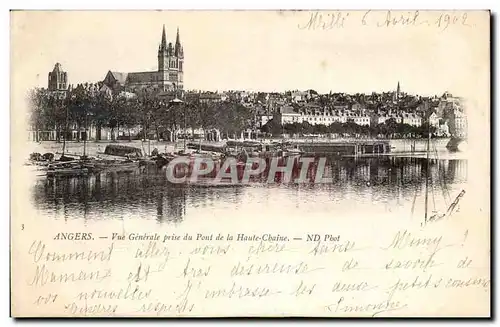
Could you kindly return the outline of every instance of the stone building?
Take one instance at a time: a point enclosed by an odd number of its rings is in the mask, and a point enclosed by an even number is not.
[[[56,63],[54,67],[53,71],[48,73],[48,90],[51,91],[63,91],[67,89],[68,85],[67,72],[63,71],[60,63]]]
[[[179,28],[177,32],[175,44],[167,43],[167,37],[164,25],[163,27],[162,36],[157,55],[158,65],[158,70],[151,72],[132,72],[128,73],[120,72],[108,71],[104,79],[103,83],[115,91],[122,91],[137,92],[145,88],[151,88],[160,91],[170,91],[183,90],[183,77],[184,51],[180,39]]]

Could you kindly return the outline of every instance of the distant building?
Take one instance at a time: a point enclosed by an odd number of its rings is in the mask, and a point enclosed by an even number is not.
[[[203,93],[199,94],[199,99],[200,103],[214,103],[223,101],[221,95],[217,93],[210,93],[206,92],[208,93]]]
[[[259,127],[261,127],[265,125],[269,121],[274,118],[273,117],[272,115],[260,115],[260,120],[258,121]]]
[[[56,63],[54,67],[53,71],[48,73],[48,90],[51,91],[63,91],[67,90],[68,86],[67,72],[63,71],[60,63]]]
[[[468,128],[466,115],[461,111],[459,110],[454,110],[447,115],[448,121],[449,130],[450,134],[459,137],[466,137],[467,135],[467,128]]]
[[[438,136],[445,136],[443,137],[449,136],[449,127],[447,122],[445,121],[443,124],[439,125],[436,132]]]
[[[108,86],[104,84],[102,84],[101,89],[100,87],[99,92],[105,96],[106,98],[111,99],[113,95],[113,93],[112,89]]]
[[[376,125],[385,123],[390,120],[392,120],[397,123],[399,124],[403,122],[403,117],[400,115],[389,112],[389,113],[381,115],[373,114],[371,118],[371,126],[376,126]]]
[[[398,101],[401,95],[401,90],[399,81],[398,80],[397,87],[396,91],[393,96],[393,101],[396,102]]]
[[[357,103],[352,104],[351,109],[351,110],[356,111],[360,111],[364,109],[364,107],[360,104],[356,102]]]
[[[412,126],[419,127],[422,125],[422,119],[419,115],[411,113],[403,113],[402,116],[402,122],[403,124],[407,124]]]
[[[291,106],[286,105],[281,107],[279,111],[274,114],[274,119],[282,124],[301,123],[307,122],[312,125],[323,125],[328,126],[334,123],[344,123],[351,121],[359,125],[363,125],[370,126],[370,118],[368,115],[360,114],[355,114],[351,112],[344,112],[337,110],[324,108],[314,105],[308,105],[300,108],[298,112]]]
[[[450,93],[446,92],[441,96],[437,105],[437,115],[440,117],[444,117],[448,115],[453,111],[459,109],[457,110],[462,110],[462,100],[461,98],[452,96]]]
[[[299,91],[295,91],[291,93],[291,101],[294,103],[299,103],[305,101],[307,98],[307,93],[305,92]]]
[[[118,96],[123,98],[126,99],[132,99],[137,97],[137,95],[133,93],[124,91],[123,91],[119,93]]]
[[[370,117],[365,115],[355,115],[349,118],[349,119],[353,121],[355,123],[361,126],[365,125],[368,126],[370,125]]]
[[[333,105],[333,108],[336,110],[340,110],[340,111],[344,110],[348,110],[348,105],[344,104],[345,105]]]
[[[283,106],[280,110],[279,112],[275,113],[274,117],[279,123],[283,125],[285,124],[289,124],[297,122],[303,122],[298,120],[301,118],[301,114],[297,112],[294,111],[293,107],[289,106]]]
[[[218,93],[208,92],[185,92],[184,97],[185,101],[191,102],[208,103],[215,103],[225,101],[227,98],[227,96]]]
[[[433,112],[429,117],[429,122],[430,126],[436,127],[436,129],[439,125],[440,119],[436,113],[437,112]]]
[[[184,82],[183,78],[184,52],[180,39],[179,28],[177,32],[175,44],[169,43],[167,45],[167,40],[165,26],[163,26],[162,37],[158,50],[158,71],[148,72],[134,72],[128,73],[109,71],[106,75],[103,82],[115,91],[124,91],[136,92],[145,88],[151,88],[160,91],[168,91],[183,90],[183,86]]]
[[[467,129],[468,127],[467,118],[464,112],[464,108],[463,99],[459,97],[455,97],[449,93],[445,92],[440,99],[438,107],[438,116],[440,113],[444,120],[448,122],[449,132],[452,135],[460,137],[467,137]]]

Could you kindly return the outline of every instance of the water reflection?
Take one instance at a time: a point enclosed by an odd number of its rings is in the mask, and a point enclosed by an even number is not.
[[[77,218],[90,219],[121,219],[132,216],[144,219],[156,218],[158,222],[179,222],[190,217],[190,212],[216,209],[220,212],[229,214],[248,202],[257,203],[262,210],[271,209],[275,206],[286,205],[304,210],[305,216],[310,205],[322,193],[338,204],[347,205],[355,200],[357,206],[366,205],[374,206],[385,203],[411,207],[416,194],[422,194],[422,190],[425,186],[425,177],[429,175],[430,189],[434,197],[444,197],[446,204],[450,203],[455,195],[449,189],[466,182],[467,176],[467,160],[443,160],[431,159],[428,164],[425,158],[397,157],[379,157],[377,158],[346,158],[328,161],[324,176],[333,178],[333,183],[326,185],[252,185],[248,187],[193,187],[169,184],[164,174],[152,175],[132,173],[119,174],[115,173],[76,178],[38,179],[33,186],[33,197],[35,208],[56,218],[71,219]]]

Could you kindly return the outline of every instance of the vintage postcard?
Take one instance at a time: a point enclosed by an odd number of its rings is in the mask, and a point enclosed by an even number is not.
[[[11,11],[11,315],[22,317],[490,317],[490,11],[397,11],[368,9],[356,11]]]

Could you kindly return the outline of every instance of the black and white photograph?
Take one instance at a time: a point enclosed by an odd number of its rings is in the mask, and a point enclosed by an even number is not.
[[[490,317],[490,11],[370,10],[352,11],[337,10],[211,11],[11,11],[11,181],[11,237],[11,312],[14,317]]]

